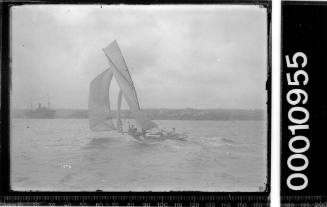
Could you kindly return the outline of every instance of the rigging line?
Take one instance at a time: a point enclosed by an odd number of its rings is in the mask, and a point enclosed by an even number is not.
[[[122,73],[118,68],[108,56],[106,55],[109,60],[109,61],[112,65],[112,66],[116,68],[116,70],[123,78],[124,79],[126,80],[131,87],[133,87],[134,90],[135,88],[134,87],[130,82]]]
[[[141,110],[138,98],[136,92],[135,87],[134,87],[132,79],[131,78],[132,83],[128,80],[127,79],[118,68],[108,56],[105,52],[106,57],[108,58],[110,62],[116,70],[123,78],[124,79],[127,81],[130,86],[134,89],[134,93],[137,100],[138,109]],[[128,73],[130,76],[129,72]]]
[[[134,89],[134,91],[137,101],[139,109],[140,109],[139,101],[138,98],[137,93],[135,88],[134,83],[131,77],[130,73],[128,69],[127,64],[125,60],[123,54],[122,57],[122,58],[126,66],[126,69],[132,83],[131,83]],[[115,39],[115,41],[117,45],[118,51],[119,49],[120,54],[122,54],[121,50],[119,46],[118,45],[117,41]]]

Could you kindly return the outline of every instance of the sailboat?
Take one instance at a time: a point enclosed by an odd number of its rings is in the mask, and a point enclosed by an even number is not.
[[[158,125],[150,119],[147,116],[141,109],[133,81],[124,58],[116,40],[103,49],[103,50],[109,62],[110,67],[93,79],[90,84],[88,111],[90,129],[93,131],[110,131],[115,130],[122,133],[126,133],[136,139],[157,138],[176,138],[180,135],[174,133],[162,134],[162,132],[150,133],[146,132],[156,127],[159,131]],[[123,98],[125,100],[136,123],[141,130],[138,131],[137,128],[131,127],[129,125],[128,131],[124,131],[121,116],[121,107]],[[117,111],[116,118],[110,106],[109,88],[114,77],[120,89],[118,96]],[[115,125],[113,121],[114,118],[118,119]]]

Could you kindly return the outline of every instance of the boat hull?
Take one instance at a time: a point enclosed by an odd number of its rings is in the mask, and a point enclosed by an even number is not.
[[[133,133],[129,132],[128,135],[129,135],[135,139],[139,141],[156,140],[160,141],[163,140],[171,139],[172,140],[186,140],[187,136],[186,134],[178,134],[178,133],[171,135],[161,135],[155,134],[151,135],[138,133],[139,132]]]

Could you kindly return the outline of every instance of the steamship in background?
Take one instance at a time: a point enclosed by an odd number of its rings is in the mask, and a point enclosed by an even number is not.
[[[38,103],[38,107],[35,109],[34,110],[31,104],[31,109],[25,112],[25,118],[36,119],[53,119],[55,117],[56,111],[50,108],[50,100],[48,95],[48,106],[42,106],[42,104],[40,103]]]

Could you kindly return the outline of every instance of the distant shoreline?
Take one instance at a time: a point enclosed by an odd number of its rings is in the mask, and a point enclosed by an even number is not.
[[[256,109],[251,110],[245,109],[196,109],[188,108],[186,109],[142,109],[147,115],[150,119],[157,120],[222,120],[220,121],[229,120],[265,120],[267,115],[266,110]],[[88,111],[85,109],[54,109],[56,112],[54,119],[88,119]],[[26,113],[30,110],[26,109],[13,109],[13,118],[30,118],[26,117]],[[133,118],[131,112],[128,110],[121,110],[121,117],[125,119]],[[114,119],[117,113],[114,109],[112,112]]]

